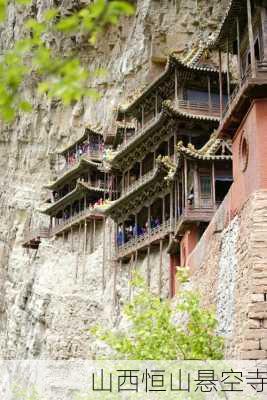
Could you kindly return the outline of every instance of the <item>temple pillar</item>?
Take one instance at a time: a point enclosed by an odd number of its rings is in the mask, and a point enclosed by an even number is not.
[[[220,116],[221,120],[223,116],[223,100],[222,83],[222,60],[221,51],[219,48],[219,82],[220,100]]]
[[[159,273],[158,290],[158,295],[161,296],[162,286],[162,274],[163,258],[163,241],[161,238],[160,243],[160,249],[159,266]]]
[[[188,183],[187,179],[188,171],[187,158],[184,158],[184,190],[185,202],[184,207],[185,205],[185,209],[187,209],[188,201]]]
[[[215,181],[215,164],[213,160],[212,165],[212,195],[213,207],[216,208],[216,198]]]
[[[165,223],[165,195],[162,199],[162,223]]]
[[[173,186],[171,187],[170,196],[170,224],[172,230],[173,227]]]
[[[230,100],[230,68],[229,63],[230,65],[229,52],[229,37],[227,37],[227,87],[228,103]]]
[[[199,188],[198,171],[198,166],[196,162],[194,164],[194,207],[197,208],[199,207]]]
[[[249,41],[251,60],[251,64],[252,78],[255,78],[256,76],[256,61],[255,56],[254,41],[253,28],[252,21],[251,4],[251,0],[247,0],[247,9],[248,27]]]
[[[241,87],[242,77],[242,72],[241,59],[240,42],[240,29],[239,20],[238,16],[236,20],[237,36],[237,52],[238,70],[238,75],[239,87]]]
[[[177,103],[178,99],[178,81],[177,70],[175,67],[175,100]]]
[[[151,231],[151,207],[149,204],[148,211],[148,232],[150,235]]]
[[[211,92],[211,85],[210,76],[209,74],[207,80],[208,78],[208,104],[209,110],[211,113],[212,107]]]
[[[147,284],[149,288],[150,286],[151,275],[150,266],[150,244],[147,249]]]

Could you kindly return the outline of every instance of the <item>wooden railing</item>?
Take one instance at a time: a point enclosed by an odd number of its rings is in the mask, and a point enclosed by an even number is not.
[[[134,191],[141,185],[145,183],[151,179],[155,173],[155,169],[153,167],[153,169],[138,179],[133,183],[127,187],[122,188],[122,196],[130,193]]]
[[[103,218],[102,214],[101,214],[94,209],[92,209],[86,208],[86,209],[64,220],[61,220],[58,224],[51,228],[50,232],[50,236],[53,236],[57,234],[63,230],[67,229],[76,224],[80,222],[86,218],[90,218],[88,217],[93,216],[100,218]]]
[[[248,79],[252,77],[252,72],[251,67],[250,65],[247,69],[240,82],[235,88],[230,97],[224,109],[223,114],[223,118],[234,108],[240,97],[244,86],[247,83]],[[267,62],[262,61],[258,61],[256,65],[256,72],[257,78],[261,78],[264,76],[265,79],[267,84]]]
[[[142,136],[143,132],[149,128],[151,126],[159,119],[161,114],[157,114],[159,115],[155,116],[150,119],[142,126],[136,130],[135,134],[134,134],[125,141],[120,145],[119,150],[120,151],[126,148],[127,147],[134,141],[139,137]]]
[[[177,105],[178,109],[184,109],[191,114],[197,114],[211,116],[219,118],[220,116],[220,106],[217,104],[210,103],[212,104],[210,104],[206,102],[194,102],[187,100],[183,99],[179,99],[174,102],[175,105]]]
[[[82,158],[84,159],[101,161],[103,158],[103,151],[97,150],[87,150],[89,151],[85,152],[77,157],[75,159],[73,163],[68,162],[67,161],[65,166],[57,172],[57,176],[59,177],[63,175],[69,170],[75,167]]]
[[[169,220],[164,223],[156,227],[151,229],[150,232],[147,232],[144,234],[137,236],[130,240],[126,243],[118,247],[118,251],[117,254],[119,258],[123,257],[142,248],[147,246],[153,242],[160,239],[164,238],[165,236],[171,232],[171,224],[170,220]]]

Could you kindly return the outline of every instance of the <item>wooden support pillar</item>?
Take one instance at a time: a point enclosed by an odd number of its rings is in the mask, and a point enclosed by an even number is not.
[[[149,288],[150,286],[151,277],[150,264],[150,245],[148,245],[147,252],[147,284]]]
[[[142,176],[142,168],[143,170],[142,159],[140,162],[139,176],[140,179]]]
[[[128,172],[128,178],[127,183],[129,189],[130,183],[130,169]]]
[[[151,231],[151,207],[149,204],[148,211],[148,232],[150,235]]]
[[[211,91],[211,84],[210,75],[208,75],[208,100],[209,111],[211,112],[212,110],[212,106]]]
[[[176,164],[177,160],[177,151],[176,147],[177,143],[177,134],[175,129],[174,134],[174,161]]]
[[[229,35],[227,38],[227,87],[228,103],[230,100],[230,67],[229,50]]]
[[[213,207],[216,208],[216,199],[215,182],[215,165],[213,160],[212,165],[212,195],[213,203]]]
[[[158,94],[156,91],[155,100],[155,116],[157,119],[158,113]]]
[[[177,103],[178,99],[178,81],[177,70],[175,66],[175,100]]]
[[[73,227],[71,227],[71,252],[75,251],[74,250],[73,245]]]
[[[198,165],[196,161],[194,164],[194,207],[197,208],[199,207],[199,192],[198,175]]]
[[[178,217],[177,219],[177,210],[178,206],[177,199],[177,190],[178,182],[179,181],[175,180],[174,185],[174,222],[176,226],[177,221]]]
[[[188,175],[188,166],[187,159],[185,156],[184,161],[184,188],[185,206],[185,210],[187,210],[188,202],[188,179],[187,181]]]
[[[84,254],[86,254],[87,250],[87,221],[85,218],[84,229]]]
[[[112,227],[110,222],[109,227],[109,260],[111,263],[112,255]]]
[[[80,250],[80,243],[81,229],[81,221],[79,224],[78,239],[78,253]]]
[[[170,224],[172,230],[173,228],[173,186],[171,186],[170,197]]]
[[[182,213],[184,212],[185,206],[185,192],[184,177],[184,169],[181,174],[182,188],[182,200],[181,198],[182,202],[181,200],[182,206]]]
[[[142,114],[142,123],[141,121],[142,127],[142,131],[144,127],[144,105],[142,105],[141,108],[142,112],[141,110]]]
[[[118,243],[117,239],[118,235],[118,224],[116,221],[114,224],[114,241],[115,253],[115,257],[117,257],[118,251]],[[123,231],[124,233],[124,226],[122,226]]]
[[[96,237],[96,221],[94,217],[93,222],[93,251],[95,251],[96,245],[95,247]]]
[[[102,290],[104,293],[105,285],[105,274],[106,256],[106,220],[104,217],[103,226],[103,252],[102,269]]]
[[[160,243],[160,250],[159,267],[159,274],[158,291],[158,295],[161,296],[162,286],[162,272],[163,256],[163,241],[161,238]]]
[[[220,116],[221,120],[223,116],[223,99],[222,82],[222,60],[221,51],[219,48],[219,82],[220,100]]]
[[[123,172],[122,177],[122,192],[125,192],[125,172]]]
[[[117,307],[116,306],[116,289],[117,281],[118,265],[116,261],[114,263],[113,280],[113,308]],[[122,266],[122,260],[120,260],[120,270]]]
[[[252,78],[256,78],[256,62],[254,44],[254,38],[252,21],[251,4],[251,0],[247,0],[247,8],[248,28],[249,40],[251,59],[251,64]]]
[[[129,270],[128,288],[128,295],[129,301],[131,301],[132,291],[132,285],[131,285],[133,273],[134,257],[134,253],[132,253],[130,261]]]
[[[162,223],[165,223],[165,207],[166,209],[165,204],[165,195],[162,199]]]
[[[177,184],[177,206],[178,204],[177,208],[178,206],[177,212],[178,210],[178,219],[180,216],[180,182],[179,177],[178,175]]]

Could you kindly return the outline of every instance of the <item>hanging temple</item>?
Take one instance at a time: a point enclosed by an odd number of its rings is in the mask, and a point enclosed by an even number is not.
[[[264,1],[232,0],[214,38],[191,52],[182,59],[174,53],[169,56],[164,72],[126,105],[118,107],[111,129],[105,133],[93,128],[86,128],[83,135],[75,142],[57,154],[59,164],[64,164],[55,180],[47,184],[50,195],[45,205],[40,211],[51,218],[49,227],[25,232],[23,247],[37,250],[42,238],[62,236],[67,238],[78,227],[82,235],[89,236],[94,250],[96,225],[105,223],[106,218],[111,218],[115,224],[116,261],[122,264],[143,253],[147,254],[148,262],[151,248],[157,246],[162,250],[163,244],[167,244],[170,257],[170,296],[175,294],[175,266],[187,265],[188,258],[230,190],[233,195],[233,203],[230,213],[230,219],[242,205],[251,191],[264,185],[264,178],[251,182],[251,171],[255,171],[252,157],[264,160],[262,139],[255,125],[255,132],[246,134],[242,128],[243,119],[256,108],[259,124],[267,105],[266,94],[267,82],[267,6]],[[205,56],[209,53],[217,54],[212,59],[218,59],[218,66]]]

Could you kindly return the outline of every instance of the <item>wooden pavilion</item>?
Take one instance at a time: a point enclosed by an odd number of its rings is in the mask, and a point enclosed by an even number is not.
[[[211,44],[210,49],[218,50],[220,63],[219,69],[220,73],[220,81],[222,81],[222,52],[226,53],[227,75],[227,95],[228,99],[227,104],[223,112],[220,128],[222,134],[233,136],[247,112],[253,99],[262,98],[266,98],[267,82],[267,32],[266,28],[267,22],[267,4],[265,0],[231,0],[228,8],[219,30],[218,34]],[[235,56],[237,60],[237,69],[238,75],[237,84],[235,89],[231,94],[230,83],[231,67],[230,56]],[[223,90],[222,85],[220,85],[220,96],[222,96]]]

